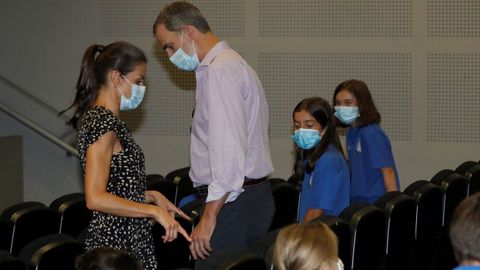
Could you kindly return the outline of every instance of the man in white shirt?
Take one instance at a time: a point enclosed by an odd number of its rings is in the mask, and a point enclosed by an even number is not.
[[[263,88],[255,72],[238,53],[231,49],[226,41],[220,41],[211,30],[206,20],[195,5],[185,2],[175,2],[163,7],[154,25],[153,30],[158,43],[167,53],[172,63],[183,70],[196,72],[196,104],[192,123],[190,153],[191,165],[190,176],[201,198],[205,203],[203,214],[191,235],[192,241],[190,247],[194,259],[204,259],[214,252],[228,248],[238,248],[247,247],[267,231],[274,213],[274,205],[270,187],[266,177],[273,172],[273,168],[270,155],[268,132],[268,106]],[[196,269],[208,269],[204,260],[197,260]]]

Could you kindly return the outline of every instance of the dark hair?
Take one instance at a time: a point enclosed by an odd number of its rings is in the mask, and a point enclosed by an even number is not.
[[[75,112],[69,123],[76,127],[77,122],[88,108],[92,106],[98,96],[98,92],[101,86],[105,84],[107,75],[112,70],[116,70],[125,75],[133,70],[136,65],[147,62],[146,57],[143,51],[135,46],[126,42],[115,42],[106,46],[95,44],[88,47],[85,52],[81,61],[81,65],[80,74],[76,86],[76,93],[74,101],[69,107],[60,113],[61,114],[70,109],[75,107]]]
[[[198,8],[192,4],[187,2],[181,1],[177,1],[179,2],[174,2],[167,5],[161,10],[153,26],[153,34],[155,35],[157,26],[163,23],[168,31],[177,32],[181,31],[181,27],[185,25],[191,25],[198,29],[201,33],[206,33],[212,31],[208,23]]]
[[[480,261],[480,192],[465,199],[459,204],[454,212],[450,225],[450,236],[454,252],[458,262],[461,263],[467,261]]]
[[[100,248],[95,248],[80,256],[76,258],[75,265],[75,269],[78,270],[142,270],[144,269],[141,263],[134,257],[130,255],[125,251],[111,248],[103,247],[98,247]]]
[[[294,178],[296,182],[301,181],[306,170],[309,173],[314,170],[316,162],[323,154],[331,143],[335,147],[343,154],[343,150],[340,141],[336,132],[335,122],[333,112],[331,107],[327,101],[319,97],[312,97],[303,100],[299,103],[298,103],[293,112],[292,118],[296,112],[305,111],[312,115],[321,126],[325,129],[320,142],[315,148],[308,150],[304,150],[296,146],[296,159],[294,167]],[[306,160],[306,166],[304,163]]]
[[[370,92],[367,86],[364,82],[359,80],[352,79],[343,82],[336,87],[333,98],[333,103],[335,106],[335,99],[338,93],[344,90],[349,92],[356,98],[360,115],[357,121],[357,126],[363,126],[375,123],[381,123],[381,117],[375,105]],[[336,121],[337,125],[341,125],[339,121]]]

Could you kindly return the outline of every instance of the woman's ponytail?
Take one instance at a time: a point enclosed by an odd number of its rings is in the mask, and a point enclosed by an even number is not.
[[[98,95],[98,89],[99,87],[95,61],[96,61],[97,54],[101,54],[106,48],[102,45],[95,44],[88,47],[85,52],[82,58],[80,72],[76,86],[76,93],[74,101],[72,105],[65,110],[61,112],[61,114],[70,109],[75,107],[75,112],[73,116],[69,121],[72,126],[76,127],[79,119],[86,110],[89,107],[93,104],[96,99]]]

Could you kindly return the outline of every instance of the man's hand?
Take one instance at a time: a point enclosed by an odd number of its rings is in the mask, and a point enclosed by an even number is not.
[[[192,232],[190,237],[192,240],[190,244],[190,250],[194,259],[199,259],[197,258],[205,259],[209,256],[212,251],[211,245],[210,244],[210,240],[216,225],[216,217],[208,217],[208,218],[204,215],[198,224]]]
[[[208,202],[205,205],[204,211],[202,216],[198,224],[192,232],[190,237],[191,239],[190,250],[194,259],[199,259],[197,258],[205,259],[209,256],[213,249],[210,244],[210,241],[215,228],[218,214],[224,205],[225,202],[228,197],[229,193],[226,193],[224,196],[217,200]]]

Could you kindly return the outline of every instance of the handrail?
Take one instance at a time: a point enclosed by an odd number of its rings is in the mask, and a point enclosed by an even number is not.
[[[65,150],[69,153],[79,158],[78,150],[73,147],[57,137],[48,131],[39,126],[30,120],[11,109],[4,105],[5,104],[0,103],[0,109],[9,115],[22,123],[39,134]]]
[[[48,111],[53,114],[57,116],[59,115],[60,111],[49,104],[37,96],[26,90],[10,79],[5,76],[4,71],[3,70],[0,74],[0,80],[2,81],[9,86],[17,90],[22,94],[35,102],[43,107]],[[59,116],[61,117],[65,120],[69,120],[67,116],[63,115]]]

